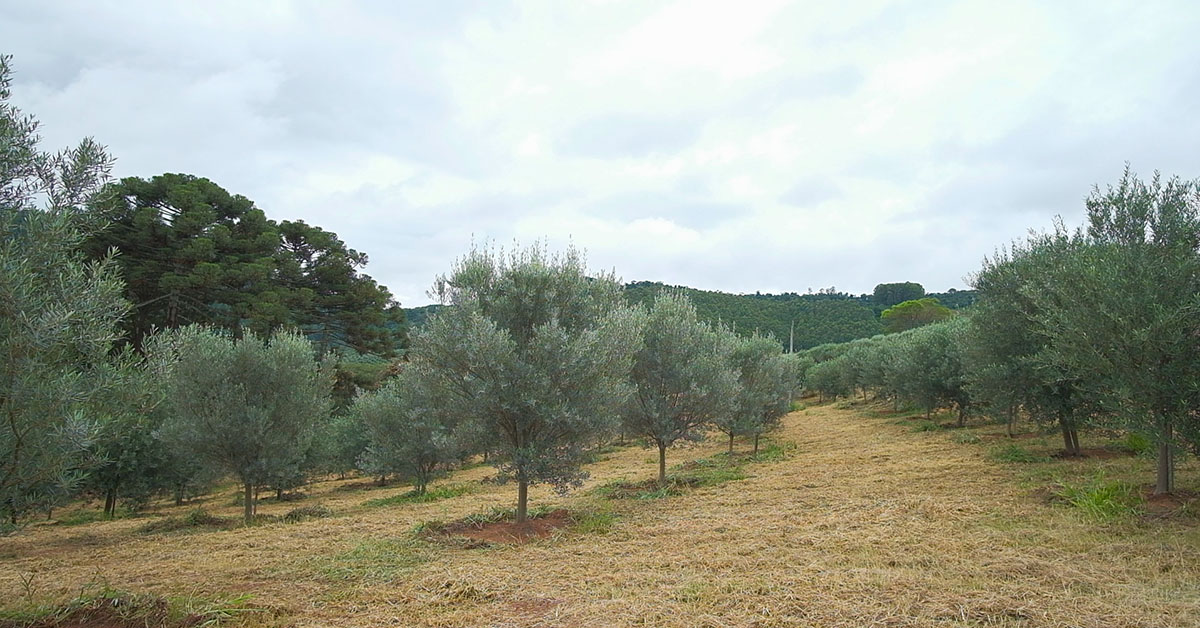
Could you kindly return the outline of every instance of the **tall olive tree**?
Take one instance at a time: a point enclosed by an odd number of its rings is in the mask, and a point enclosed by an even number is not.
[[[1104,190],[1095,189],[1087,200],[1088,224],[1086,231],[1072,235],[1069,255],[1030,293],[1040,306],[1038,321],[1049,342],[1043,354],[1046,363],[1078,374],[1111,414],[1124,418],[1129,426],[1153,436],[1158,448],[1156,494],[1174,491],[1174,451],[1181,443],[1200,447],[1200,420],[1195,409],[1200,405],[1200,322],[1200,184],[1173,178],[1163,181],[1157,173],[1149,183],[1142,182],[1127,167],[1121,182]]]
[[[254,488],[293,466],[306,455],[315,423],[330,411],[331,371],[315,360],[312,344],[295,332],[279,331],[264,339],[249,331],[238,341],[213,330],[190,326],[176,332],[178,358],[168,381],[170,414],[159,433],[180,455],[193,456],[236,475],[245,489],[244,516],[248,524],[254,515]]]
[[[685,295],[661,291],[645,317],[643,339],[634,356],[631,378],[635,388],[623,416],[625,431],[644,436],[658,447],[658,483],[664,486],[666,481],[666,449],[677,441],[702,438],[704,428],[712,421],[735,410],[732,403],[737,391],[737,376],[724,354],[727,345],[711,327],[698,319],[695,308]],[[779,352],[778,342],[770,341]]]
[[[112,160],[97,143],[87,138],[74,148],[51,155],[38,150],[37,122],[10,104],[10,57],[0,57],[0,362],[0,513],[15,524],[20,516],[74,489],[82,478],[85,454],[97,431],[100,418],[91,403],[111,382],[104,374],[114,368],[109,356],[118,324],[128,307],[121,295],[122,285],[110,254],[86,264],[77,249],[92,226],[82,207],[92,201],[110,171]]]
[[[1065,454],[1072,456],[1080,455],[1079,430],[1094,422],[1101,409],[1097,407],[1095,394],[1084,387],[1083,372],[1060,361],[1044,360],[1050,341],[1039,322],[1046,307],[1057,307],[1048,301],[1042,287],[1048,285],[1050,275],[1069,260],[1072,244],[1066,236],[1039,235],[995,254],[971,280],[980,295],[970,318],[965,355],[968,388],[973,396],[1007,419],[1009,435],[1018,410],[1023,408],[1035,422],[1055,426],[1062,434]]]
[[[526,521],[528,488],[535,483],[548,483],[562,491],[579,484],[586,475],[581,470],[583,450],[595,434],[611,428],[628,393],[628,373],[639,330],[636,313],[624,306],[621,283],[610,273],[588,274],[582,255],[572,248],[562,255],[551,255],[540,245],[506,254],[475,248],[457,262],[450,274],[437,278],[433,292],[448,306],[435,315],[414,339],[411,359],[437,376],[433,385],[440,402],[466,417],[500,471],[500,478],[515,480],[518,490],[516,521]]]

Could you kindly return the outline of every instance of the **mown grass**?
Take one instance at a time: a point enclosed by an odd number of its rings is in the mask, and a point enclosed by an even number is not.
[[[238,623],[245,625],[252,614],[260,620],[271,620],[274,614],[271,609],[253,604],[254,596],[246,593],[225,597],[212,597],[195,595],[179,596],[164,596],[142,593],[134,593],[102,585],[91,585],[82,590],[71,600],[60,603],[39,602],[32,594],[0,611],[0,627],[9,628],[64,626],[95,628],[128,628],[156,626],[160,628],[200,628]]]
[[[756,461],[744,451],[725,457],[723,439],[672,450],[673,473],[708,488],[689,486],[670,499],[604,499],[599,488],[634,484],[654,477],[656,461],[634,448],[613,452],[591,466],[586,489],[564,497],[541,485],[530,490],[532,512],[560,508],[570,512],[567,528],[526,544],[494,544],[480,550],[422,539],[419,532],[467,520],[485,522],[509,519],[516,491],[512,485],[480,484],[490,469],[457,470],[451,481],[477,487],[469,494],[387,508],[364,507],[368,488],[337,490],[351,481],[319,482],[309,494],[338,514],[301,525],[238,526],[224,533],[191,535],[184,544],[136,533],[143,520],[120,520],[88,529],[33,525],[4,541],[0,564],[0,607],[10,608],[22,595],[21,573],[36,573],[45,588],[42,599],[67,599],[100,571],[119,587],[220,599],[222,590],[254,592],[254,603],[279,614],[279,625],[327,626],[597,626],[798,625],[820,627],[892,624],[910,626],[1047,626],[1114,627],[1199,625],[1200,530],[1188,492],[1200,489],[1200,465],[1190,457],[1179,461],[1180,496],[1136,502],[1153,481],[1153,460],[1101,451],[1126,435],[1082,434],[1091,457],[1060,459],[1055,434],[1025,433],[1010,441],[1001,426],[972,419],[964,430],[921,432],[869,418],[870,405],[838,410],[827,404],[787,417],[778,439],[798,446],[764,447]],[[1016,464],[991,459],[989,450],[1015,443],[1040,461]],[[210,499],[212,515],[236,520],[239,511],[223,493]],[[1088,512],[1128,498],[1135,508],[1101,520]],[[221,620],[234,625],[259,623],[257,612]],[[271,502],[263,513],[281,518],[289,506]],[[1132,492],[1109,491],[1113,482],[1127,483]]]
[[[414,490],[401,494],[385,498],[371,499],[363,502],[363,506],[373,508],[395,506],[410,504],[428,503],[470,494],[477,490],[473,485],[460,483],[437,486],[427,489],[425,493],[419,493]]]
[[[363,539],[349,550],[316,560],[313,567],[322,577],[339,582],[372,583],[389,583],[431,559],[434,554],[433,550],[416,536],[411,534],[406,536]]]

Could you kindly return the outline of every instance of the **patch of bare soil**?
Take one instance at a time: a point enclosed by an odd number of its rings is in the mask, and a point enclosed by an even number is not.
[[[458,522],[448,525],[436,534],[447,537],[463,537],[470,541],[467,547],[482,547],[493,544],[520,544],[531,540],[549,537],[557,530],[571,525],[574,521],[566,509],[557,509],[537,518],[531,518],[520,524],[511,521],[481,522]]]
[[[1156,518],[1168,518],[1182,512],[1186,512],[1192,504],[1196,503],[1200,494],[1192,491],[1179,491],[1169,494],[1153,494],[1153,487],[1147,487],[1144,491],[1144,501],[1147,514]]]
[[[988,441],[1007,441],[1033,439],[1044,436],[1044,434],[1036,432],[1026,432],[1014,434],[1013,437],[1003,433],[989,434],[981,435],[981,440]]]

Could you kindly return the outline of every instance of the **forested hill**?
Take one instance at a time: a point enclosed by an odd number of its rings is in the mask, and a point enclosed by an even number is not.
[[[658,282],[636,282],[625,285],[629,302],[650,304],[658,292],[665,290],[682,292],[690,298],[702,319],[715,323],[719,322],[734,328],[740,334],[750,334],[756,331],[775,336],[786,348],[789,338],[789,331],[794,321],[794,349],[799,350],[827,343],[847,341],[879,334],[884,332],[879,316],[884,306],[868,295],[859,296],[830,291],[813,294],[784,293],[743,295],[666,285]],[[975,295],[974,290],[924,294],[938,299],[942,304],[953,309],[960,309],[972,305]],[[405,310],[407,322],[414,328],[422,326],[427,317],[441,306],[431,305]]]

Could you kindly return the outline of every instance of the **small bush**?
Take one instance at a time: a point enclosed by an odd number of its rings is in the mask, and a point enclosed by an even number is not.
[[[1139,512],[1141,500],[1134,486],[1127,482],[1119,480],[1106,480],[1101,474],[1081,484],[1075,485],[1061,482],[1054,494],[1059,498],[1079,509],[1087,516],[1098,521],[1108,521]]]
[[[1151,439],[1143,434],[1135,432],[1129,432],[1117,447],[1119,450],[1124,451],[1136,456],[1149,456],[1153,454],[1155,450],[1155,446]]]
[[[1046,462],[1050,458],[1038,455],[1019,445],[1015,444],[1008,444],[1003,446],[995,447],[989,451],[989,457],[995,461],[1015,463],[1029,463]]]
[[[966,432],[959,432],[954,435],[952,439],[955,443],[962,444],[977,444],[981,442],[981,439],[978,435]]]
[[[789,407],[789,412],[794,412],[801,411],[807,409],[807,405],[799,401],[791,401]]]
[[[287,523],[295,523],[306,520],[320,518],[326,518],[333,515],[333,511],[324,505],[318,504],[295,508],[282,516],[282,520]]]
[[[574,513],[572,516],[574,522],[571,527],[574,531],[583,533],[598,534],[605,534],[611,531],[615,524],[617,519],[617,515],[610,511],[597,511],[591,512]]]
[[[909,430],[913,432],[923,432],[940,431],[944,429],[942,425],[932,420],[920,420]]]
[[[419,494],[413,491],[385,498],[371,499],[362,504],[368,507],[380,507],[407,504],[426,503],[456,497],[474,492],[474,487],[468,484],[450,484],[429,489],[423,494]]]
[[[748,457],[748,460],[752,462],[778,462],[790,458],[795,452],[797,448],[796,444],[789,441],[783,442],[771,442],[760,448],[759,452]]]

